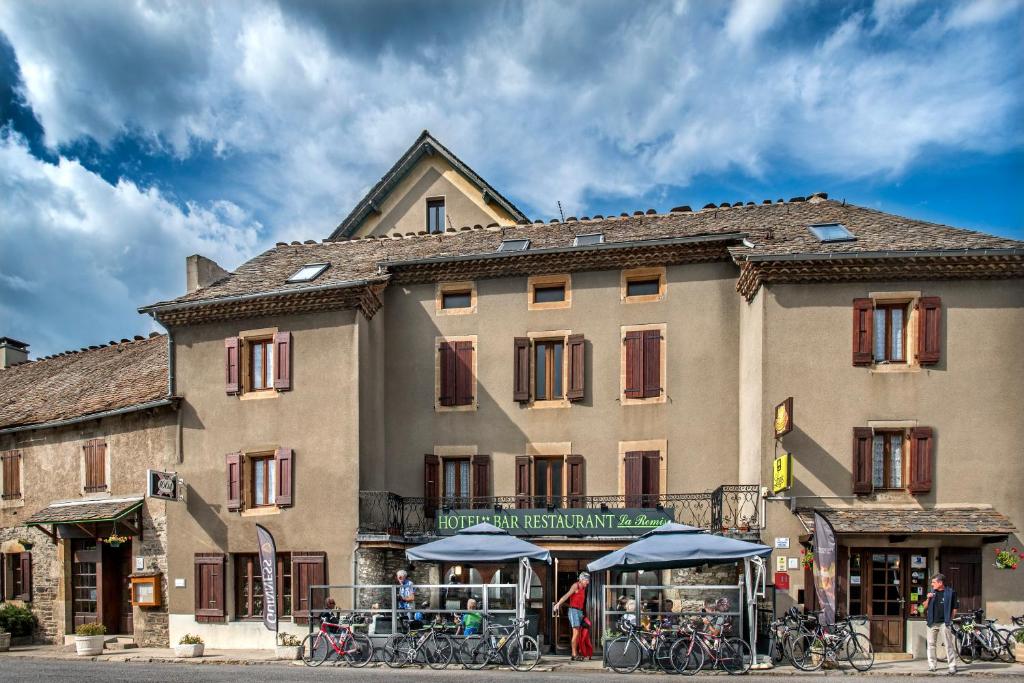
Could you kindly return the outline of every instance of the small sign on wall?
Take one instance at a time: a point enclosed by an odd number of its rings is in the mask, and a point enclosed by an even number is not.
[[[140,556],[135,556],[135,571],[143,571],[145,568],[145,561],[144,557]]]
[[[789,590],[790,586],[790,577],[788,573],[784,572],[776,572],[774,578],[774,585],[777,590]]]
[[[787,563],[788,561],[788,570],[795,570],[799,569],[799,558],[793,557],[789,557]]]
[[[790,549],[790,541],[789,537],[775,537],[774,542],[774,549]]]
[[[785,572],[787,567],[787,558],[784,556],[778,556],[776,559],[776,570],[780,572]]]
[[[186,588],[186,578],[174,578],[174,584],[175,588]]]

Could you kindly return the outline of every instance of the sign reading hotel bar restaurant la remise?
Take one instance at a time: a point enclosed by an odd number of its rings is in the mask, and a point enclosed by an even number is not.
[[[792,459],[790,453],[783,453],[773,460],[773,483],[772,488],[773,494],[777,494],[792,487]]]
[[[775,407],[774,416],[774,434],[776,439],[780,438],[793,430],[793,397],[789,397]]]
[[[479,523],[490,523],[516,536],[539,536],[550,535],[573,536],[638,536],[658,527],[667,522],[674,521],[674,508],[665,508],[661,510],[632,508],[618,509],[597,509],[575,508],[550,510],[542,509],[512,509],[495,512],[484,509],[453,510],[438,513],[436,521],[438,535],[452,534]]]

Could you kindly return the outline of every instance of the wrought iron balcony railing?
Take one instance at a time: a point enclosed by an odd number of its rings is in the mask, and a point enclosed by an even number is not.
[[[496,510],[522,508],[570,508],[615,509],[629,508],[672,509],[677,522],[708,529],[714,533],[728,533],[756,531],[760,528],[759,508],[760,498],[758,485],[723,485],[712,491],[705,492],[634,496],[613,495],[601,496],[503,496],[481,497],[445,497],[429,500],[422,497],[406,497],[387,491],[360,491],[359,533],[369,535],[414,536],[430,536],[436,533],[435,518],[440,511],[461,509]]]

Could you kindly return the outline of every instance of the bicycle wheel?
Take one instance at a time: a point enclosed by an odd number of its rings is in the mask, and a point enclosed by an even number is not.
[[[692,637],[683,637],[676,641],[673,645],[671,653],[672,662],[674,667],[677,672],[683,675],[694,675],[700,671],[704,664],[705,658],[703,650],[697,643],[693,642]]]
[[[962,631],[956,639],[957,657],[965,664],[971,664],[977,656],[977,646],[973,631]]]
[[[304,664],[310,667],[316,667],[323,663],[326,659],[328,654],[332,649],[326,637],[322,637],[321,632],[315,632],[307,635],[303,640],[301,646],[301,657]]]
[[[1015,649],[1017,644],[1024,643],[1024,627],[1019,627],[1009,631],[1005,634],[1007,643],[1008,652],[1015,657]]]
[[[658,668],[668,674],[677,674],[678,672],[673,664],[672,655],[672,650],[675,640],[669,640],[665,638],[661,638],[658,643],[654,656],[655,662]]]
[[[857,671],[864,672],[870,670],[874,662],[874,652],[869,638],[860,633],[852,633],[845,644],[845,657],[849,662]]]
[[[373,654],[373,647],[372,642],[367,635],[360,633],[351,633],[347,639],[345,644],[342,648],[344,652],[344,659],[347,665],[354,668],[360,668],[365,666],[372,660]]]
[[[753,660],[749,643],[739,638],[729,638],[721,641],[720,650],[720,662],[723,668],[731,675],[737,675],[746,674],[751,668]]]
[[[507,659],[509,664],[514,670],[524,672],[532,670],[540,661],[540,654],[538,642],[532,636],[524,635],[515,637],[506,646]]]
[[[628,636],[621,636],[611,641],[608,646],[607,663],[616,673],[631,673],[639,667],[643,654],[639,642]]]
[[[385,643],[383,659],[386,665],[392,668],[401,668],[411,660],[412,640],[405,634],[392,634]]]
[[[472,670],[478,670],[482,669],[490,663],[492,651],[489,644],[487,636],[480,638],[467,638],[463,644],[461,650],[461,661],[464,668]]]
[[[796,667],[804,671],[815,671],[821,668],[825,660],[825,648],[823,640],[815,634],[804,634],[794,641],[791,652],[791,656]]]
[[[427,662],[430,667],[434,669],[443,669],[447,667],[452,660],[454,653],[454,645],[448,637],[442,634],[435,634],[432,637],[430,645],[427,651]]]

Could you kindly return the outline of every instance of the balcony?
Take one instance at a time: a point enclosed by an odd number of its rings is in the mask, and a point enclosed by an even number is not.
[[[576,508],[610,510],[629,508],[659,510],[672,509],[676,522],[707,529],[714,533],[743,537],[756,537],[761,527],[759,486],[755,485],[723,485],[711,491],[695,493],[674,493],[639,497],[616,495],[598,496],[545,497],[504,496],[467,498],[443,498],[429,501],[422,497],[406,497],[387,491],[360,491],[359,496],[359,521],[358,534],[362,537],[403,537],[407,539],[418,539],[436,537],[436,511],[476,509],[482,512],[522,508]]]

